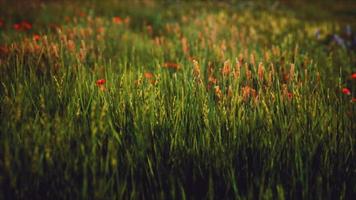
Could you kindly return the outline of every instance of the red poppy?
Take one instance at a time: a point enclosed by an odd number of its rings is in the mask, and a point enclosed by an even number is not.
[[[351,76],[352,79],[356,79],[356,73],[353,73]]]
[[[13,25],[13,29],[17,30],[17,31],[21,30],[21,25],[17,23]]]
[[[96,81],[96,85],[98,86],[102,86],[103,85],[107,82],[106,81],[105,79],[100,79]]]
[[[113,17],[113,23],[117,24],[121,24],[123,21],[120,17],[116,16],[117,17]]]
[[[41,37],[39,36],[41,35],[35,34],[33,37],[34,42],[35,41],[39,41]]]
[[[346,95],[350,95],[351,93],[351,91],[347,88],[343,88],[342,91],[342,93]]]
[[[26,21],[22,21],[21,24],[21,28],[24,30],[28,30],[32,29],[32,24]]]

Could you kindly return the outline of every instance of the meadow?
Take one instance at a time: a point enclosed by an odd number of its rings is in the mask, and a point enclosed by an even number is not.
[[[346,3],[341,8],[331,1],[320,3],[282,3],[285,1],[235,1],[231,2],[205,1],[69,1],[31,1],[26,3],[17,1],[0,1],[0,199],[310,199],[353,199],[356,195],[356,38],[355,3]]]

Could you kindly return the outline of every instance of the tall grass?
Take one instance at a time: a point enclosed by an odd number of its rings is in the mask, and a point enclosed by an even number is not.
[[[74,12],[69,4],[59,5],[48,3],[39,14],[31,31],[13,31],[10,24],[1,29],[0,74],[0,179],[2,199],[48,198],[79,199],[203,199],[350,199],[356,194],[355,123],[355,103],[351,102],[352,95],[342,94],[341,88],[348,87],[355,93],[355,80],[349,78],[354,69],[353,53],[334,44],[325,44],[315,38],[314,33],[317,28],[322,30],[323,37],[340,30],[338,24],[325,21],[310,22],[299,19],[290,12],[232,8],[228,8],[225,4],[210,5],[196,4],[191,8],[185,3],[171,5],[164,8],[159,4],[149,4],[145,7],[122,4],[112,4],[94,9],[89,6]],[[57,22],[52,28],[46,27],[45,16],[52,16]],[[55,19],[66,12],[76,17]],[[104,78],[105,83],[96,82]]]

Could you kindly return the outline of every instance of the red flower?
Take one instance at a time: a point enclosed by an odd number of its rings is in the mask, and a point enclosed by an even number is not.
[[[32,24],[26,21],[22,21],[21,24],[22,29],[24,30],[28,30],[32,29]]]
[[[343,88],[342,91],[342,93],[346,95],[350,95],[351,93],[351,91],[347,88]]]
[[[356,73],[353,73],[351,76],[352,79],[356,79]]]
[[[13,25],[13,29],[15,29],[17,31],[21,30],[21,25],[17,23]]]
[[[26,21],[22,21],[21,23],[16,23],[13,25],[13,29],[15,29],[17,31],[24,30],[22,31],[27,31],[31,29],[32,29],[32,24]]]
[[[33,37],[34,42],[35,41],[39,41],[41,37],[39,36],[41,35],[35,34]]]
[[[96,85],[98,86],[102,86],[103,85],[107,82],[106,81],[105,79],[100,79],[96,81]]]
[[[118,24],[120,24],[124,21],[119,17],[117,16],[113,18],[113,23]]]

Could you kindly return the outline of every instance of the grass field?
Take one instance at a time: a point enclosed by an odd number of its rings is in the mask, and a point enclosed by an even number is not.
[[[326,1],[313,3],[285,1],[235,1],[231,2],[171,1],[47,1],[17,1],[0,1],[0,199],[353,199],[356,195],[356,39],[355,3]]]

